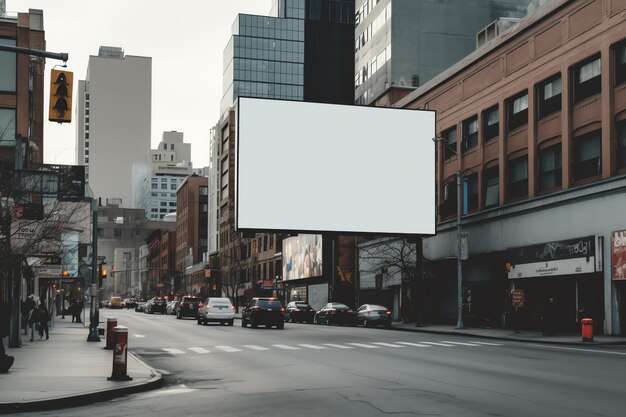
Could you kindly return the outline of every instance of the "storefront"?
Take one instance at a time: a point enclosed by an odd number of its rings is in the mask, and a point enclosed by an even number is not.
[[[602,237],[588,236],[579,238],[557,241],[509,249],[508,277],[511,283],[510,290],[523,297],[523,303],[515,308],[513,300],[509,303],[513,326],[522,329],[540,330],[554,332],[575,332],[580,330],[580,319],[585,318],[594,318],[594,331],[602,334],[604,321],[604,292],[602,256]]]
[[[618,307],[619,321],[621,325],[619,334],[626,335],[626,249],[626,231],[614,231],[611,236],[611,278],[615,285],[616,295]]]

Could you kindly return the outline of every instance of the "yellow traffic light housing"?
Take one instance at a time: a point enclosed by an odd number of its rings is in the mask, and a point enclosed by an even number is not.
[[[49,120],[61,123],[67,123],[71,122],[72,101],[73,79],[73,73],[69,71],[55,70],[54,68],[51,73],[50,92]]]
[[[65,278],[69,278],[69,272],[65,270],[62,273],[62,277]]]
[[[107,278],[107,271],[106,269],[102,269],[101,272],[101,277],[103,278]]]

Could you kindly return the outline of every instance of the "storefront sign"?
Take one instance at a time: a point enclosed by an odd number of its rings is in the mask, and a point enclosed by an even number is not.
[[[264,280],[262,283],[262,288],[265,289],[272,289],[273,287],[274,282],[270,280]]]
[[[612,280],[626,280],[626,231],[617,231],[612,233],[612,237],[611,241],[612,245]]]
[[[601,264],[596,265],[596,236],[591,236],[583,238],[552,242],[513,249],[509,251],[511,267],[507,278],[512,279],[547,276],[569,275],[576,274],[591,273],[602,270]],[[599,247],[598,251],[601,258],[601,251]]]
[[[512,297],[512,306],[516,308],[523,308],[524,306],[524,297],[525,295],[524,290],[513,290],[511,295]]]
[[[39,265],[33,267],[33,271],[35,276],[39,278],[54,278],[59,279],[63,272],[63,265]]]

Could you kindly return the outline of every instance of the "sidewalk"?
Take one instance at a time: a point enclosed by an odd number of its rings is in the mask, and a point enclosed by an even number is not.
[[[55,320],[55,327],[50,329],[50,339],[40,341],[36,330],[34,342],[29,342],[30,336],[22,335],[23,348],[9,348],[6,353],[15,357],[15,363],[8,373],[0,375],[0,414],[77,406],[92,402],[105,400],[135,392],[158,388],[162,382],[162,377],[157,371],[149,367],[132,354],[128,354],[127,374],[134,379],[130,381],[108,381],[112,371],[112,351],[103,349],[105,345],[105,337],[101,336],[101,342],[87,342],[88,324],[71,323],[71,315],[62,320],[59,315]]]
[[[510,329],[490,328],[472,328],[456,329],[454,325],[425,325],[417,327],[415,323],[410,323],[394,322],[392,329],[397,330],[448,335],[467,336],[475,338],[482,338],[523,342],[569,345],[600,346],[605,345],[626,345],[626,337],[620,336],[611,336],[595,335],[593,342],[583,342],[581,335],[570,334],[566,335],[544,336],[541,332],[525,331],[520,331],[516,332]]]

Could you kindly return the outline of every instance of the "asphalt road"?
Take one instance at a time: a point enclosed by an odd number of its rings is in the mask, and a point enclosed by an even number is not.
[[[384,416],[626,416],[626,347],[603,348],[563,347],[357,327],[322,326],[286,323],[284,330],[242,328],[238,319],[233,327],[216,325],[199,326],[194,319],[178,320],[173,316],[149,315],[127,311],[102,310],[103,315],[117,316],[118,323],[129,327],[129,348],[145,362],[164,373],[166,382],[164,388],[111,401],[62,411],[62,416],[175,416],[179,417],[208,416]],[[59,416],[59,411],[49,411],[37,415]]]

